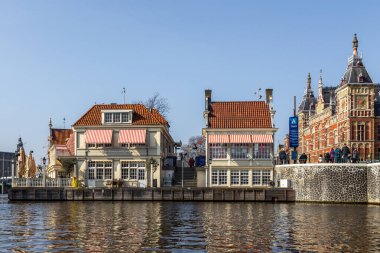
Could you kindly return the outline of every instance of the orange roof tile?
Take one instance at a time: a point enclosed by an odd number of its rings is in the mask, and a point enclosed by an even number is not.
[[[165,118],[155,109],[150,110],[141,104],[102,104],[100,105],[95,105],[91,108],[76,122],[75,122],[73,126],[102,126],[102,121],[101,110],[133,110],[132,125],[169,125]]]
[[[51,129],[51,136],[52,144],[57,145],[66,145],[66,143],[73,131],[70,129]]]
[[[272,128],[271,121],[270,111],[269,107],[267,103],[263,101],[246,101],[242,102],[211,102],[211,109],[209,119],[209,124],[210,128]]]

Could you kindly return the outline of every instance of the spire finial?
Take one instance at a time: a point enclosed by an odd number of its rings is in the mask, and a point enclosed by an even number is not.
[[[308,90],[311,89],[311,77],[310,73],[308,73],[307,84],[307,88]]]
[[[320,85],[322,85],[322,69],[320,69],[319,82]]]
[[[52,127],[52,119],[50,117],[49,122],[49,126],[48,124],[50,130]]]
[[[352,42],[353,44],[353,54],[355,55],[357,54],[358,44],[357,34],[355,32],[354,37],[354,38]]]

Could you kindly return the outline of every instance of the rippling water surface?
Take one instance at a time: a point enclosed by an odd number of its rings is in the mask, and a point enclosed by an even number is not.
[[[380,206],[309,204],[230,203],[194,202],[15,202],[9,203],[4,196],[0,203],[0,251],[21,252],[297,252],[301,251],[314,252],[380,252]]]

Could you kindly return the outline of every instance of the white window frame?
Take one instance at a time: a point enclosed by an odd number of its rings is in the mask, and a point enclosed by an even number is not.
[[[213,159],[227,159],[227,144],[221,143],[211,143],[209,146],[210,153],[210,157]]]
[[[131,124],[132,122],[133,111],[131,110],[102,110],[102,123],[106,125],[109,124]]]
[[[248,144],[238,143],[235,143],[231,144],[231,159],[241,159],[245,160],[248,159],[249,149],[249,148]]]
[[[255,159],[270,159],[271,157],[272,147],[272,143],[254,143],[253,146],[253,152],[252,157]]]

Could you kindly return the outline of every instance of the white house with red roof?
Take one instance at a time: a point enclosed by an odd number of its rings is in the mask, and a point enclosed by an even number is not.
[[[213,102],[211,99],[212,90],[205,90],[205,109],[204,113],[205,125],[203,129],[203,135],[206,140],[206,157],[207,165],[204,172],[199,170],[198,175],[198,186],[213,187],[267,187],[273,178],[274,158],[274,136],[277,130],[274,124],[274,113],[272,102],[273,89],[266,89],[266,101],[241,101]]]
[[[169,125],[167,121],[156,109],[148,108],[141,104],[98,104],[90,108],[72,127],[74,139],[74,155],[77,161],[77,166],[76,173],[79,180],[83,180],[87,186],[94,187],[101,187],[106,186],[115,181],[122,182],[123,186],[154,187],[160,187],[163,182],[163,177],[164,161],[167,157],[175,156],[174,143],[169,131]]]

